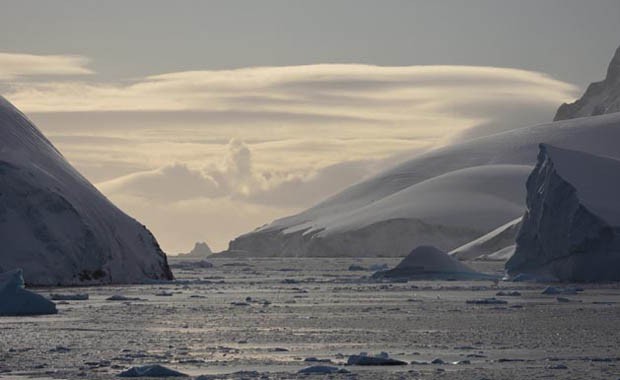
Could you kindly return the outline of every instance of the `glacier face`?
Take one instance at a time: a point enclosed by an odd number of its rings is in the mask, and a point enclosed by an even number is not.
[[[620,46],[616,51],[608,68],[606,77],[603,81],[591,83],[581,98],[574,102],[569,104],[563,103],[557,111],[554,120],[563,120],[581,117],[620,112]]]
[[[172,279],[172,274],[168,266],[166,257],[153,236],[145,227],[118,209],[68,163],[60,153],[26,117],[6,100],[0,96],[0,240],[2,247],[0,254],[0,271],[22,268],[27,285],[66,285],[143,282],[149,280],[159,280]]]
[[[353,186],[301,213],[281,219],[237,238],[230,243],[228,252],[243,252],[249,255],[265,256],[406,256],[413,246],[432,245],[448,252],[524,215],[525,182],[535,163],[539,143],[544,142],[578,150],[620,158],[617,142],[620,138],[620,113],[568,120],[526,127],[443,147],[429,151]]]
[[[561,281],[587,282],[620,280],[620,195],[620,161],[613,159],[541,144],[537,165],[527,180],[527,210],[523,218],[522,227],[517,237],[515,254],[506,264],[507,272],[512,276],[522,273],[544,276],[551,276]]]

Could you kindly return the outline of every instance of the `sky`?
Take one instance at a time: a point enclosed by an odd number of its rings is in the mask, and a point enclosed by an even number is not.
[[[230,239],[280,217],[303,210],[346,187],[425,150],[468,138],[550,120],[560,103],[575,100],[590,82],[602,79],[608,63],[620,42],[620,1],[495,1],[468,0],[456,1],[233,1],[114,1],[0,1],[0,93],[26,113],[72,163],[110,199],[152,230],[167,253],[187,252],[196,241],[206,241],[216,250],[225,249]]]

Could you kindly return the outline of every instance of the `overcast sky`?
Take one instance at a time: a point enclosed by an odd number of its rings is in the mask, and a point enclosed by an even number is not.
[[[421,150],[453,141],[465,130],[477,126],[486,133],[550,120],[559,103],[575,99],[590,82],[602,79],[611,56],[620,43],[620,1],[481,1],[473,0],[451,1],[154,1],[8,1],[0,0],[0,92],[33,119],[73,164],[118,205],[150,227],[169,253],[187,250],[199,239],[221,250],[235,235],[309,206],[335,192]]]

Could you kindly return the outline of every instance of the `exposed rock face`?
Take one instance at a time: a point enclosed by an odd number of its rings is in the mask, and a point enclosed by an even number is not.
[[[557,111],[554,120],[562,120],[618,112],[620,112],[620,46],[616,51],[614,56],[608,68],[606,77],[603,81],[591,83],[582,97],[573,103],[567,104],[562,104]]]
[[[117,208],[71,166],[57,150],[29,120],[6,100],[0,96],[0,244],[0,272],[22,267],[26,283],[30,285],[68,285],[143,282],[149,280],[173,279],[165,256],[152,234],[142,225]]]
[[[541,144],[537,165],[527,181],[527,210],[523,218],[522,227],[517,237],[515,254],[506,264],[507,272],[513,276],[523,273],[539,276],[552,276],[561,281],[587,282],[620,280],[620,192],[620,161],[581,152],[567,150]]]

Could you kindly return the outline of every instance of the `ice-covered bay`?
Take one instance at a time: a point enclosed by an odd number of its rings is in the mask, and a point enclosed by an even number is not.
[[[51,316],[0,318],[0,377],[47,377],[69,379],[111,379],[130,367],[157,363],[193,376],[212,374],[219,378],[260,378],[287,379],[308,377],[297,372],[314,364],[345,368],[352,373],[330,374],[332,378],[382,379],[433,378],[467,379],[490,378],[528,379],[543,376],[602,379],[616,378],[620,373],[620,356],[617,352],[617,343],[620,339],[620,285],[586,285],[583,292],[566,297],[572,302],[558,302],[557,296],[541,294],[546,285],[542,284],[445,281],[397,282],[373,282],[369,278],[372,272],[347,270],[352,263],[367,268],[374,264],[396,265],[400,259],[327,259],[210,259],[214,268],[178,269],[176,283],[151,285],[34,289],[45,296],[54,293],[89,293],[89,300],[58,302],[59,314]],[[345,366],[349,355],[365,352],[375,354],[388,352],[391,358],[415,364],[385,367]],[[502,263],[470,262],[472,268],[488,273],[501,270]],[[508,304],[466,304],[467,300],[493,298],[506,300]],[[107,301],[112,294],[140,300],[126,301]],[[520,292],[520,296],[497,296],[499,290]]]

